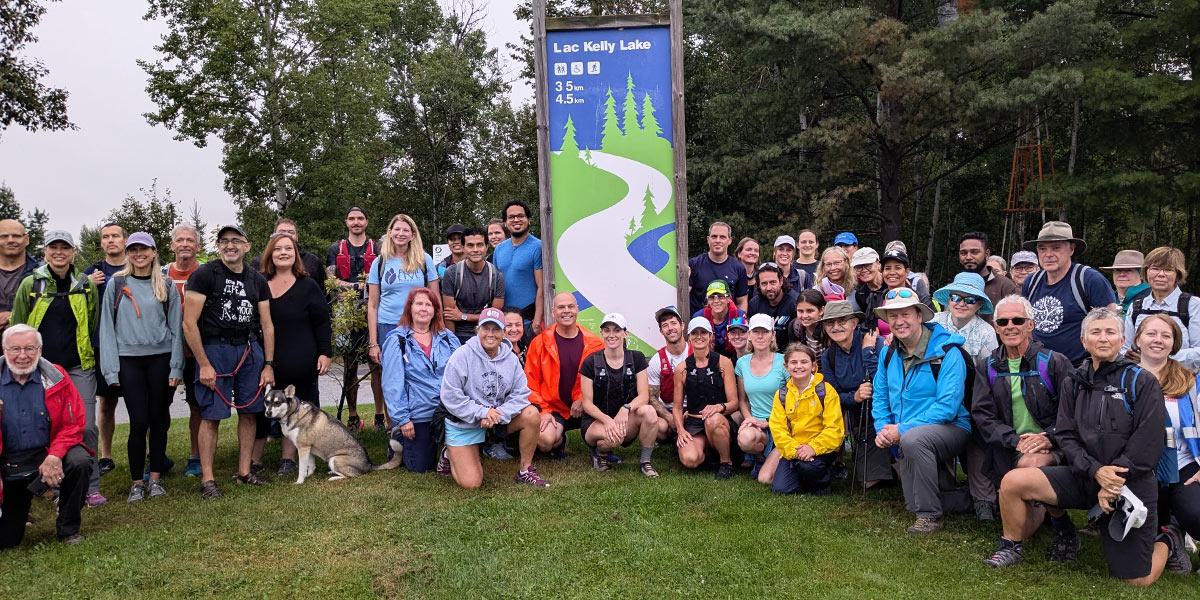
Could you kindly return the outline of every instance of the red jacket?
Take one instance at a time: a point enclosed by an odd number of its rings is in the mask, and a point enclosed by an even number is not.
[[[573,369],[576,375],[570,399],[565,401],[559,397],[560,363],[557,346],[554,337],[555,326],[551,326],[534,338],[531,342],[526,355],[525,370],[530,392],[530,402],[538,407],[541,413],[552,412],[557,413],[565,419],[570,418],[570,405],[580,398],[580,382],[578,374],[579,365],[575,365]],[[584,347],[581,359],[593,353],[604,349],[604,341],[579,324],[580,334],[584,336]]]
[[[51,423],[50,443],[47,449],[48,454],[63,458],[70,449],[76,445],[81,445],[86,422],[83,402],[75,386],[63,368],[43,358],[39,360],[37,375],[41,377],[44,390],[45,404]],[[3,434],[0,430],[0,452],[3,452]],[[89,453],[94,454],[93,449],[87,448]],[[0,501],[4,497],[0,488]],[[0,357],[0,365],[6,360]],[[0,419],[4,418],[0,411]]]

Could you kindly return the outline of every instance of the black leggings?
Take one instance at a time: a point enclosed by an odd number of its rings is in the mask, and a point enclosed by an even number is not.
[[[1158,504],[1159,524],[1164,525],[1170,522],[1170,518],[1174,516],[1182,530],[1196,539],[1200,539],[1200,483],[1185,485],[1186,481],[1196,474],[1200,467],[1194,462],[1180,471],[1180,482],[1166,486],[1160,486]]]
[[[130,420],[130,429],[127,448],[131,479],[135,481],[141,480],[146,467],[146,438],[149,431],[149,453],[150,471],[160,473],[166,469],[166,455],[167,435],[170,424],[169,406],[175,389],[169,386],[170,354],[159,354],[147,356],[120,356],[119,382]]]

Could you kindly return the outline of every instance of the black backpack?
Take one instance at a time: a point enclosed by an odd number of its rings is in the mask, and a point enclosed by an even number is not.
[[[951,343],[942,346],[943,353],[948,354],[951,348],[956,348],[963,358],[966,375],[962,403],[970,411],[972,406],[975,371],[973,359],[959,343]],[[940,372],[942,361],[939,357],[937,360],[924,359],[915,366],[919,366],[923,362],[928,362],[936,385]],[[890,345],[884,359],[883,366],[886,371],[893,356],[896,352],[897,344]]]
[[[599,388],[603,380],[605,408],[608,408],[609,396],[612,380],[607,374],[611,370],[601,350],[592,354],[592,363],[594,376],[593,381],[594,389]],[[626,349],[624,353],[621,384],[623,390],[628,396],[628,390],[633,389],[636,396],[636,379],[637,375],[634,371],[633,364],[632,351]],[[596,400],[594,393],[593,401],[595,404]]]
[[[1130,313],[1132,322],[1136,328],[1138,324],[1139,316],[1143,315],[1164,314],[1170,317],[1178,318],[1182,324],[1184,332],[1188,329],[1190,321],[1190,316],[1189,305],[1193,295],[1186,292],[1181,292],[1176,305],[1176,310],[1160,309],[1144,309],[1145,298],[1149,296],[1143,296],[1133,302]]]

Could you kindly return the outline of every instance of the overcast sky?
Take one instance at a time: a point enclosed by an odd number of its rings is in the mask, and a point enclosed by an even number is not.
[[[26,49],[26,55],[40,59],[51,72],[46,83],[69,91],[68,114],[78,131],[30,133],[12,126],[0,138],[0,180],[10,187],[24,209],[41,208],[50,213],[49,229],[65,229],[77,236],[82,224],[97,224],[129,194],[141,198],[140,188],[148,188],[156,177],[159,189],[168,188],[186,216],[193,200],[199,203],[203,217],[211,226],[234,220],[236,211],[223,186],[219,140],[204,148],[172,139],[173,131],[148,124],[141,114],[155,109],[145,91],[147,77],[134,61],[155,58],[153,47],[165,29],[164,23],[143,21],[147,3],[129,0],[67,0],[46,5],[48,9],[36,31],[39,42]],[[484,2],[489,12],[484,22],[492,46],[500,49],[501,64],[513,85],[513,97],[518,103],[532,98],[532,91],[516,79],[519,69],[509,58],[503,44],[516,41],[527,26],[512,15],[517,0],[492,0]]]

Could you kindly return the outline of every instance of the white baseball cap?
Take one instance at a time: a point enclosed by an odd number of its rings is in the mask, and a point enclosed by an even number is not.
[[[764,313],[760,313],[752,316],[749,321],[749,330],[760,329],[765,329],[769,331],[774,329],[774,320],[771,316]]]
[[[612,313],[605,314],[600,324],[602,328],[606,323],[611,323],[615,324],[623,330],[627,330],[627,322],[624,316],[616,312]]]
[[[851,260],[851,267],[855,267],[863,265],[868,265],[879,261],[879,255],[873,248],[867,247],[863,247],[856,250]]]
[[[782,235],[777,237],[774,243],[774,247],[777,248],[783,245],[790,245],[794,248],[797,247],[796,241],[792,236],[788,235]]]
[[[702,316],[694,317],[688,322],[687,333],[691,333],[698,329],[700,329],[712,334],[713,330],[711,323],[707,319]]]

